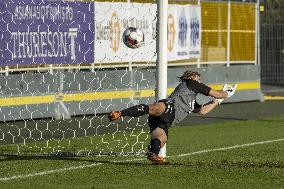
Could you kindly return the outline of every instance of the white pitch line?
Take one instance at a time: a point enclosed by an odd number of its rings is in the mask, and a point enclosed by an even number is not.
[[[284,141],[284,139],[275,139],[277,140],[273,140],[263,141],[257,142],[244,144],[231,146],[232,147],[226,147],[213,149],[198,151],[190,153],[177,155],[178,156],[167,156],[170,157],[181,157],[194,155],[199,154],[211,152],[218,151],[224,151],[232,149],[240,148],[245,147],[258,145],[263,144],[273,143],[276,142],[280,142]]]
[[[0,181],[7,181],[11,180],[20,179],[38,176],[46,175],[54,173],[58,173],[68,171],[80,169],[97,166],[105,164],[106,163],[94,163],[92,164],[84,165],[65,168],[52,170],[35,173],[28,174],[24,175],[19,175],[10,177],[6,177],[0,178]],[[212,149],[198,151],[185,154],[182,154],[174,156],[168,156],[168,158],[181,157],[189,156],[194,155],[212,152],[217,151],[224,151],[239,148],[264,144],[272,143],[276,142],[280,142],[284,141],[284,139],[277,139],[275,140],[270,140],[257,142],[244,144],[227,147]],[[138,159],[134,159],[122,161],[112,161],[110,162],[117,163],[122,162],[120,163],[126,162],[139,161],[144,160],[144,158],[140,158]]]
[[[31,177],[45,175],[55,173],[59,173],[61,172],[73,170],[86,168],[96,166],[103,164],[104,163],[95,163],[87,165],[76,166],[60,169],[51,170],[42,172],[28,174],[26,175],[19,175],[10,177],[6,177],[0,178],[0,181],[7,181],[17,179],[19,179]]]

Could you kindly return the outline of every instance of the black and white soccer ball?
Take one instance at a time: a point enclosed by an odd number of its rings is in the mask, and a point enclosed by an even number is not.
[[[141,46],[144,42],[144,34],[142,30],[132,27],[130,27],[126,29],[123,34],[123,42],[126,46],[130,48],[135,49]]]

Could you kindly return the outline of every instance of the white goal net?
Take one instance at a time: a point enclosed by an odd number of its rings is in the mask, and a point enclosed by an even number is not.
[[[83,1],[45,0],[30,1],[26,0],[6,0],[0,2],[0,26],[0,56],[1,65],[0,86],[0,154],[55,154],[88,155],[134,154],[142,153],[148,144],[149,131],[146,117],[131,119],[125,118],[115,122],[109,122],[105,113],[115,110],[120,110],[137,104],[154,102],[156,47],[156,5],[148,3],[82,2]],[[123,31],[129,26],[141,28],[145,35],[145,44],[141,48],[133,50],[123,45],[121,39]]]

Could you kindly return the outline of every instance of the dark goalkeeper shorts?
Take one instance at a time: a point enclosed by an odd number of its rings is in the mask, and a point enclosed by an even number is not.
[[[168,130],[171,126],[173,122],[175,117],[175,113],[174,104],[172,101],[168,101],[164,99],[163,100],[159,100],[158,102],[162,102],[165,104],[166,108],[165,112],[163,114],[159,116],[158,117],[149,115],[148,120],[148,124],[150,128],[150,133],[151,133],[158,127],[164,130],[168,137]]]

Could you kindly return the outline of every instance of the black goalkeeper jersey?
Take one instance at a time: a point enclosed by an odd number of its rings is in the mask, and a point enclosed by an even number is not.
[[[208,96],[211,89],[211,88],[202,83],[197,82],[199,81],[193,80],[185,80],[178,85],[173,92],[167,99],[168,101],[172,101],[174,103],[175,113],[175,118],[173,122],[177,123],[181,121],[189,114],[193,112],[199,112],[199,111],[201,107],[200,105],[196,103],[196,97],[198,93]]]

